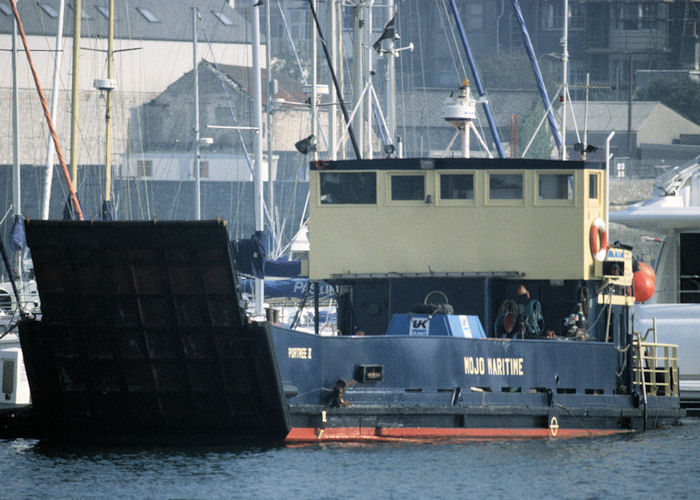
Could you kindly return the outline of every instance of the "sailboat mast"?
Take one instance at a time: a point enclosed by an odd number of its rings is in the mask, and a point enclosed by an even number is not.
[[[12,71],[13,75],[12,98],[13,144],[13,181],[12,185],[14,224],[18,224],[18,219],[22,216],[21,205],[21,176],[19,154],[20,156],[19,141],[19,113],[18,108],[19,104],[18,91],[17,62],[17,21],[13,19],[12,44]],[[17,252],[15,266],[19,279],[22,280],[22,257],[21,252]],[[21,295],[18,295],[18,299],[21,304]],[[9,280],[14,281],[12,275]]]
[[[275,90],[272,79],[271,50],[271,2],[265,2],[266,12],[266,83],[267,87],[266,98],[267,143],[268,186],[268,205],[270,208],[273,222],[271,228],[275,249],[274,256],[278,255],[279,240],[277,236],[277,223],[275,215],[274,192],[274,183],[276,170],[273,166],[273,125],[272,96]]]
[[[256,234],[261,236],[264,230],[263,213],[263,176],[262,135],[262,106],[261,83],[260,44],[260,32],[259,9],[260,1],[252,7],[253,41],[253,78],[254,118],[257,129],[255,136],[255,158],[254,181],[254,205],[255,227]],[[264,290],[264,281],[259,278],[255,278],[255,314],[258,316],[263,314]]]
[[[44,95],[32,58],[31,53],[16,5],[15,0],[10,0],[10,4],[23,44],[25,52],[32,74],[37,92],[39,96],[44,115],[54,142],[56,152],[66,184],[69,194],[69,201],[72,207],[73,212],[78,220],[83,220],[82,211],[79,204],[75,190],[70,178],[69,172],[60,147],[57,134]]]
[[[81,27],[81,0],[75,0],[73,5],[74,9],[73,24],[73,44],[72,77],[71,112],[71,131],[70,172],[72,185],[77,187],[78,148],[78,126],[79,104],[79,88],[80,82],[79,78],[80,72],[79,65],[80,49]]]
[[[19,156],[20,152],[19,147],[19,115],[18,108],[19,104],[18,91],[17,62],[17,21],[13,19],[12,44],[12,64],[13,74],[12,97],[13,144],[13,182],[12,186],[13,202],[13,213],[16,217],[21,215],[21,177]]]
[[[61,0],[59,4],[59,9],[55,47],[55,56],[52,92],[51,113],[52,118],[55,124],[57,116],[57,110],[59,95],[59,72],[61,67],[63,30],[65,6],[65,0]],[[54,150],[51,136],[47,141],[46,164],[43,189],[42,206],[42,219],[47,220],[50,214],[50,202],[53,172],[53,166]]]
[[[193,19],[193,59],[194,81],[194,145],[195,147],[194,160],[195,196],[195,220],[201,220],[201,197],[200,188],[201,184],[200,171],[200,144],[199,113],[199,89],[198,66],[198,54],[197,25],[198,12],[197,7],[192,7]]]
[[[312,76],[311,89],[311,133],[314,137],[318,137],[318,126],[317,115],[318,111],[317,106],[317,84],[318,78],[317,69],[317,34],[314,32],[312,36],[311,53]],[[315,149],[313,152],[313,159],[315,162],[318,158],[318,153]],[[316,0],[312,0],[312,4],[314,11],[316,8]]]
[[[105,120],[106,124],[105,165],[105,185],[103,215],[104,219],[112,219],[114,214],[112,213],[111,200],[112,185],[111,174],[111,159],[112,141],[111,118],[111,89],[106,90],[106,109]],[[108,15],[108,40],[107,63],[107,79],[112,83],[113,73],[113,48],[114,26],[114,0],[109,0]]]

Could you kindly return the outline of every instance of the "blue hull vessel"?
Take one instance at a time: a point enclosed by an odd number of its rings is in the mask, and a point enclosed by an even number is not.
[[[309,281],[331,283],[338,301],[338,337],[306,333],[247,317],[226,225],[220,222],[83,222],[31,221],[27,224],[28,244],[32,250],[43,316],[20,324],[20,333],[36,416],[46,437],[113,437],[119,440],[186,439],[281,441],[291,442],[465,439],[562,438],[638,431],[677,423],[685,414],[679,403],[676,346],[654,343],[652,332],[634,331],[635,269],[631,248],[608,246],[597,221],[604,207],[604,179],[602,167],[581,162],[445,159],[411,159],[317,163],[311,169]]]

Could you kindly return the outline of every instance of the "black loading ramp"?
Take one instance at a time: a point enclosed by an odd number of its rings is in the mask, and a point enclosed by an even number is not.
[[[268,327],[247,322],[227,231],[223,222],[105,222],[31,221],[26,224],[28,245],[31,249],[43,315],[40,321],[25,321],[19,329],[36,415],[49,436],[175,436],[184,440],[201,436],[272,440],[284,439],[289,430],[289,417]]]

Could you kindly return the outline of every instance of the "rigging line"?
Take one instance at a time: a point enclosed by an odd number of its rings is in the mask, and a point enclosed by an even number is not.
[[[313,16],[316,27],[316,31],[317,35],[320,40],[325,56],[327,63],[328,69],[331,75],[336,91],[338,101],[344,116],[347,128],[353,147],[354,152],[357,159],[363,159],[353,131],[352,125],[348,118],[348,114],[340,88],[339,84],[327,46],[327,43],[323,34],[314,5],[312,0],[306,0]]]
[[[291,45],[295,58],[305,85],[309,84],[308,83],[305,75],[304,70],[299,58],[298,53],[287,22],[286,17],[280,4],[279,0],[276,1],[277,5],[280,12],[281,16],[287,36]]]
[[[39,80],[38,75],[34,66],[31,54],[26,37],[16,5],[15,0],[10,0],[10,4],[16,21],[18,30],[25,48],[25,53],[31,69],[37,92],[38,92],[46,120],[50,129],[59,161],[61,165],[65,181],[70,193],[70,197],[75,215],[78,220],[83,220],[81,208],[76,194],[60,147],[58,139]]]
[[[446,44],[453,62],[456,77],[458,82],[462,82],[459,74],[458,67],[461,65],[462,75],[467,75],[466,68],[459,50],[456,51],[459,59],[459,66],[458,66],[453,49],[453,45],[458,48],[458,43],[454,34],[454,30],[448,29],[445,23],[445,19],[449,19],[449,15],[445,1],[446,0],[442,0],[442,5],[444,13],[438,9],[440,22],[447,42]],[[452,43],[449,43],[448,33],[452,35]]]
[[[544,122],[552,108],[557,95],[558,95],[561,90],[562,86],[559,86],[555,95],[550,102],[547,109],[545,110],[537,127],[530,139],[521,156],[523,158],[524,158],[539,132]]]
[[[571,112],[573,124],[577,139],[577,142],[581,142],[578,126],[577,124],[570,93],[568,84],[566,90],[566,101],[564,106],[562,106],[564,112],[566,112],[566,104],[568,104],[568,107]]]
[[[212,45],[203,21],[200,17],[200,22],[206,43],[212,53],[213,64],[216,70],[218,78],[224,92],[229,110],[234,121],[235,126],[239,126],[238,118],[235,112],[227,89],[224,83],[222,73],[217,62],[215,57],[213,55]],[[246,146],[240,129],[236,129],[244,154],[251,175],[254,176],[252,160]],[[267,206],[263,201],[263,209],[269,225],[272,226],[272,219]],[[257,131],[257,133],[262,134],[262,131]]]

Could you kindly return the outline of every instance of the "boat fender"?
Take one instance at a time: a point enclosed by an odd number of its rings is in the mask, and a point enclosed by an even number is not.
[[[640,270],[633,273],[633,285],[635,300],[641,303],[645,302],[651,298],[655,291],[655,283],[651,275],[641,270]]]
[[[592,255],[596,260],[601,262],[604,261],[607,253],[608,243],[607,227],[604,221],[599,217],[592,222],[589,234],[590,250]]]
[[[496,321],[494,327],[494,334],[496,338],[508,337],[508,338],[518,332],[514,332],[519,316],[519,308],[517,303],[511,299],[506,299],[498,308]]]

